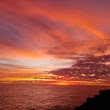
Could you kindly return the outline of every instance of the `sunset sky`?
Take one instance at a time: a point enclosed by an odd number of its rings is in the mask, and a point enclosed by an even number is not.
[[[110,74],[110,0],[0,0],[0,80],[13,79],[13,78],[18,79],[22,78],[26,79],[36,79],[36,76],[40,75],[56,77],[63,80],[77,82],[84,82],[99,83],[110,84]]]

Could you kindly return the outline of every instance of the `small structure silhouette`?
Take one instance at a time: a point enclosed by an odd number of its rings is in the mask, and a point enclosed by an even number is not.
[[[99,95],[96,95],[92,98],[90,98],[88,97],[86,102],[80,106],[75,108],[75,110],[110,110],[110,89],[108,90],[103,90],[99,91]]]

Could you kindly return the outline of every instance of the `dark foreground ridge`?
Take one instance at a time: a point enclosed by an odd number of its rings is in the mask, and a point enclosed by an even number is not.
[[[75,110],[110,110],[110,89],[108,90],[103,90],[99,91],[99,95],[96,95],[92,98],[87,98],[87,101],[83,104],[80,106],[75,108]]]

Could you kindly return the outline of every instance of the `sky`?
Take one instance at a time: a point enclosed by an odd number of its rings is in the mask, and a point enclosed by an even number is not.
[[[36,76],[42,75],[47,76],[58,77],[55,79],[59,79],[63,77],[63,80],[77,82],[77,81],[82,82],[100,83],[109,84],[110,76],[110,30],[109,32],[110,26],[110,1],[108,0],[49,0],[0,0],[0,80],[18,78],[18,79],[23,78],[36,79]]]

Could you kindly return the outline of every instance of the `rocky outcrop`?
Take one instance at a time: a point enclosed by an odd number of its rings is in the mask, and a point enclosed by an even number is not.
[[[92,98],[87,98],[87,101],[83,104],[80,106],[75,108],[75,110],[110,110],[110,89],[108,90],[103,90],[99,91],[99,95],[96,95]]]

